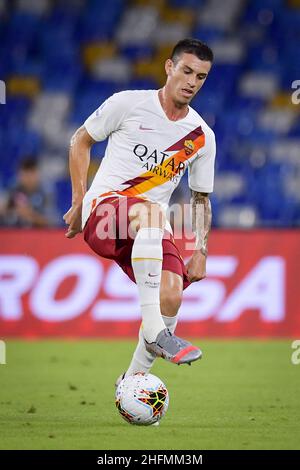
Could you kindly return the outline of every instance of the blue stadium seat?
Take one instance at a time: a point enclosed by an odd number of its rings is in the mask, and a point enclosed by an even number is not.
[[[125,46],[120,48],[120,54],[129,59],[133,61],[136,61],[142,58],[143,59],[149,59],[153,55],[155,50],[153,46],[149,45],[137,45],[139,44],[132,46]]]
[[[61,221],[61,225],[64,225],[63,218],[62,220],[63,215],[67,212],[70,207],[70,202],[72,199],[72,193],[71,184],[69,178],[63,178],[65,179],[58,180],[55,185],[55,195],[57,203],[57,207],[59,219]]]

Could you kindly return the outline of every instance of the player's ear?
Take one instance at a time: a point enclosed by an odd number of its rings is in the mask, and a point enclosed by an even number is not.
[[[167,59],[165,63],[165,69],[167,76],[171,75],[171,74],[173,67],[173,61],[171,59]]]

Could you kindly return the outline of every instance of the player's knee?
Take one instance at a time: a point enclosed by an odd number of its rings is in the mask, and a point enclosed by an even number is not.
[[[148,201],[146,202],[136,204],[130,208],[129,215],[131,221],[135,221],[137,225],[137,229],[147,227],[155,227],[164,228],[166,219],[165,214],[160,205],[156,203],[152,203]]]
[[[175,316],[177,313],[181,305],[182,299],[182,290],[178,288],[179,289],[172,289],[172,290],[165,288],[166,289],[161,289],[160,296],[160,301],[161,311],[162,315],[167,316]]]
[[[148,203],[144,206],[146,210],[141,214],[141,222],[140,220],[141,227],[157,227],[164,228],[165,224],[165,215],[160,205],[155,203]]]

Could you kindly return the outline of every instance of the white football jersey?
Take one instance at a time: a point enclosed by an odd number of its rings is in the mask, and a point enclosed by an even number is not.
[[[213,191],[215,148],[215,137],[212,130],[195,110],[189,107],[188,114],[182,119],[173,122],[167,117],[161,105],[158,94],[158,90],[137,90],[118,92],[106,100],[84,123],[86,130],[95,141],[101,141],[109,137],[104,157],[92,183],[83,200],[83,215],[82,220],[83,228],[92,211],[102,199],[112,196],[124,197],[129,196],[141,197],[160,204],[166,212],[171,195],[177,186],[187,167],[189,171],[189,186],[192,190],[209,193]]]

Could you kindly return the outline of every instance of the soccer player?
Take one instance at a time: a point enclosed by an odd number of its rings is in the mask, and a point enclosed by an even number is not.
[[[70,239],[83,230],[85,240],[94,251],[101,256],[115,260],[129,277],[137,284],[142,319],[138,344],[126,374],[142,371],[148,373],[157,355],[176,364],[190,363],[203,356],[200,349],[174,334],[183,291],[191,282],[199,281],[205,277],[208,236],[211,224],[211,207],[208,195],[213,189],[215,146],[214,133],[197,112],[188,105],[203,85],[212,66],[213,54],[208,46],[196,39],[185,39],[177,43],[169,59],[165,61],[166,83],[161,90],[139,90],[116,93],[104,102],[72,136],[70,148],[70,169],[72,184],[72,206],[63,218],[69,226],[66,235]],[[195,249],[186,267],[176,246],[165,213],[171,195],[187,167],[189,172],[189,184],[192,194],[192,225],[196,238]],[[87,180],[91,145],[109,137],[104,159],[88,191]],[[115,235],[103,240],[100,227],[109,227],[115,221]],[[120,235],[130,227],[134,234],[126,237]]]

